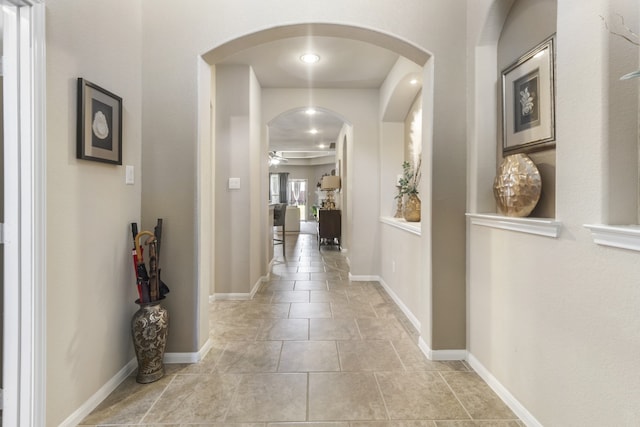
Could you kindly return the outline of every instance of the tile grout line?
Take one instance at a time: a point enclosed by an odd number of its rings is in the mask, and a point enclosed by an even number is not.
[[[176,379],[177,375],[173,375],[173,377],[165,387],[163,391],[159,395],[150,406],[143,416],[140,419],[138,423],[139,424],[148,416],[152,409],[159,401],[163,395],[164,395],[168,388],[174,381]]]
[[[360,329],[360,327],[356,318],[353,318],[353,320],[356,325],[356,327],[358,331],[359,337],[360,335],[360,340],[364,340],[364,338]]]
[[[232,398],[231,398],[225,411],[222,420],[222,422],[226,422],[228,415],[229,412],[231,408],[235,402],[240,391],[240,385],[246,374],[242,373],[238,374],[239,378],[236,382],[235,387],[236,385]]]
[[[400,361],[403,368],[405,372],[409,372],[409,371],[402,359],[398,350],[395,346],[392,340],[388,340],[391,345],[396,355]]]
[[[306,380],[307,378],[306,384],[307,388],[306,393],[306,410],[305,421],[309,421],[310,419],[309,413],[310,411],[310,372],[306,372]]]
[[[382,391],[377,374],[379,374],[377,372],[373,372],[374,379],[375,379],[378,390],[379,393],[383,402],[384,407],[387,418],[387,420],[391,420],[386,400]]]
[[[229,347],[230,342],[226,342],[222,351],[218,357],[210,373],[211,374],[213,374],[215,372],[219,372],[218,370],[218,366],[224,355],[227,351],[228,345]]]
[[[282,359],[282,355],[284,347],[284,341],[281,341],[280,350],[279,354],[278,361],[275,372],[278,373]]]
[[[441,371],[437,371],[438,375],[440,376],[454,396],[469,417],[469,419],[474,420],[470,413],[460,399],[448,382],[444,376]]]

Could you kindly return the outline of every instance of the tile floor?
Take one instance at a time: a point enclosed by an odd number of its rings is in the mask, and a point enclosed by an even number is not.
[[[349,282],[346,259],[335,246],[323,246],[319,252],[314,234],[293,234],[287,236],[286,259],[282,255],[282,246],[275,246],[276,258],[270,280],[264,283],[252,301],[217,301],[210,305],[210,336],[214,346],[202,362],[192,365],[167,365],[167,375],[157,382],[146,385],[136,384],[134,376],[128,377],[80,426],[181,426],[344,427],[418,427],[525,426],[517,418],[466,363],[461,361],[435,362],[427,360],[418,349],[416,331],[377,282]]]

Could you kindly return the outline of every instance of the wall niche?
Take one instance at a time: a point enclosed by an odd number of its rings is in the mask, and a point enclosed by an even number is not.
[[[524,54],[555,34],[556,28],[557,4],[556,0],[542,0],[534,2],[523,0],[515,0],[506,19],[498,44],[497,61],[497,67],[500,74],[498,80],[498,99],[502,101],[501,72],[515,62]],[[529,216],[539,218],[554,218],[556,214],[556,148],[552,148],[539,151],[526,153],[536,165],[540,173],[542,181],[542,190],[539,202]],[[502,102],[498,102],[498,136],[496,158],[496,165],[499,165],[503,158],[502,149],[503,142],[502,131]],[[553,46],[557,53],[557,46]]]

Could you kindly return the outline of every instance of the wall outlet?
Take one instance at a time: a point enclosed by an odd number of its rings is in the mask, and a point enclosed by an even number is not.
[[[229,178],[228,181],[228,188],[231,189],[240,189],[240,178]]]

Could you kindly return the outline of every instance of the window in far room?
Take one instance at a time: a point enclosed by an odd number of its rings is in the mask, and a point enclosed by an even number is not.
[[[307,192],[307,188],[308,188],[306,179],[290,179],[288,182],[288,199],[289,205],[296,206],[300,209],[300,218],[306,218]]]

